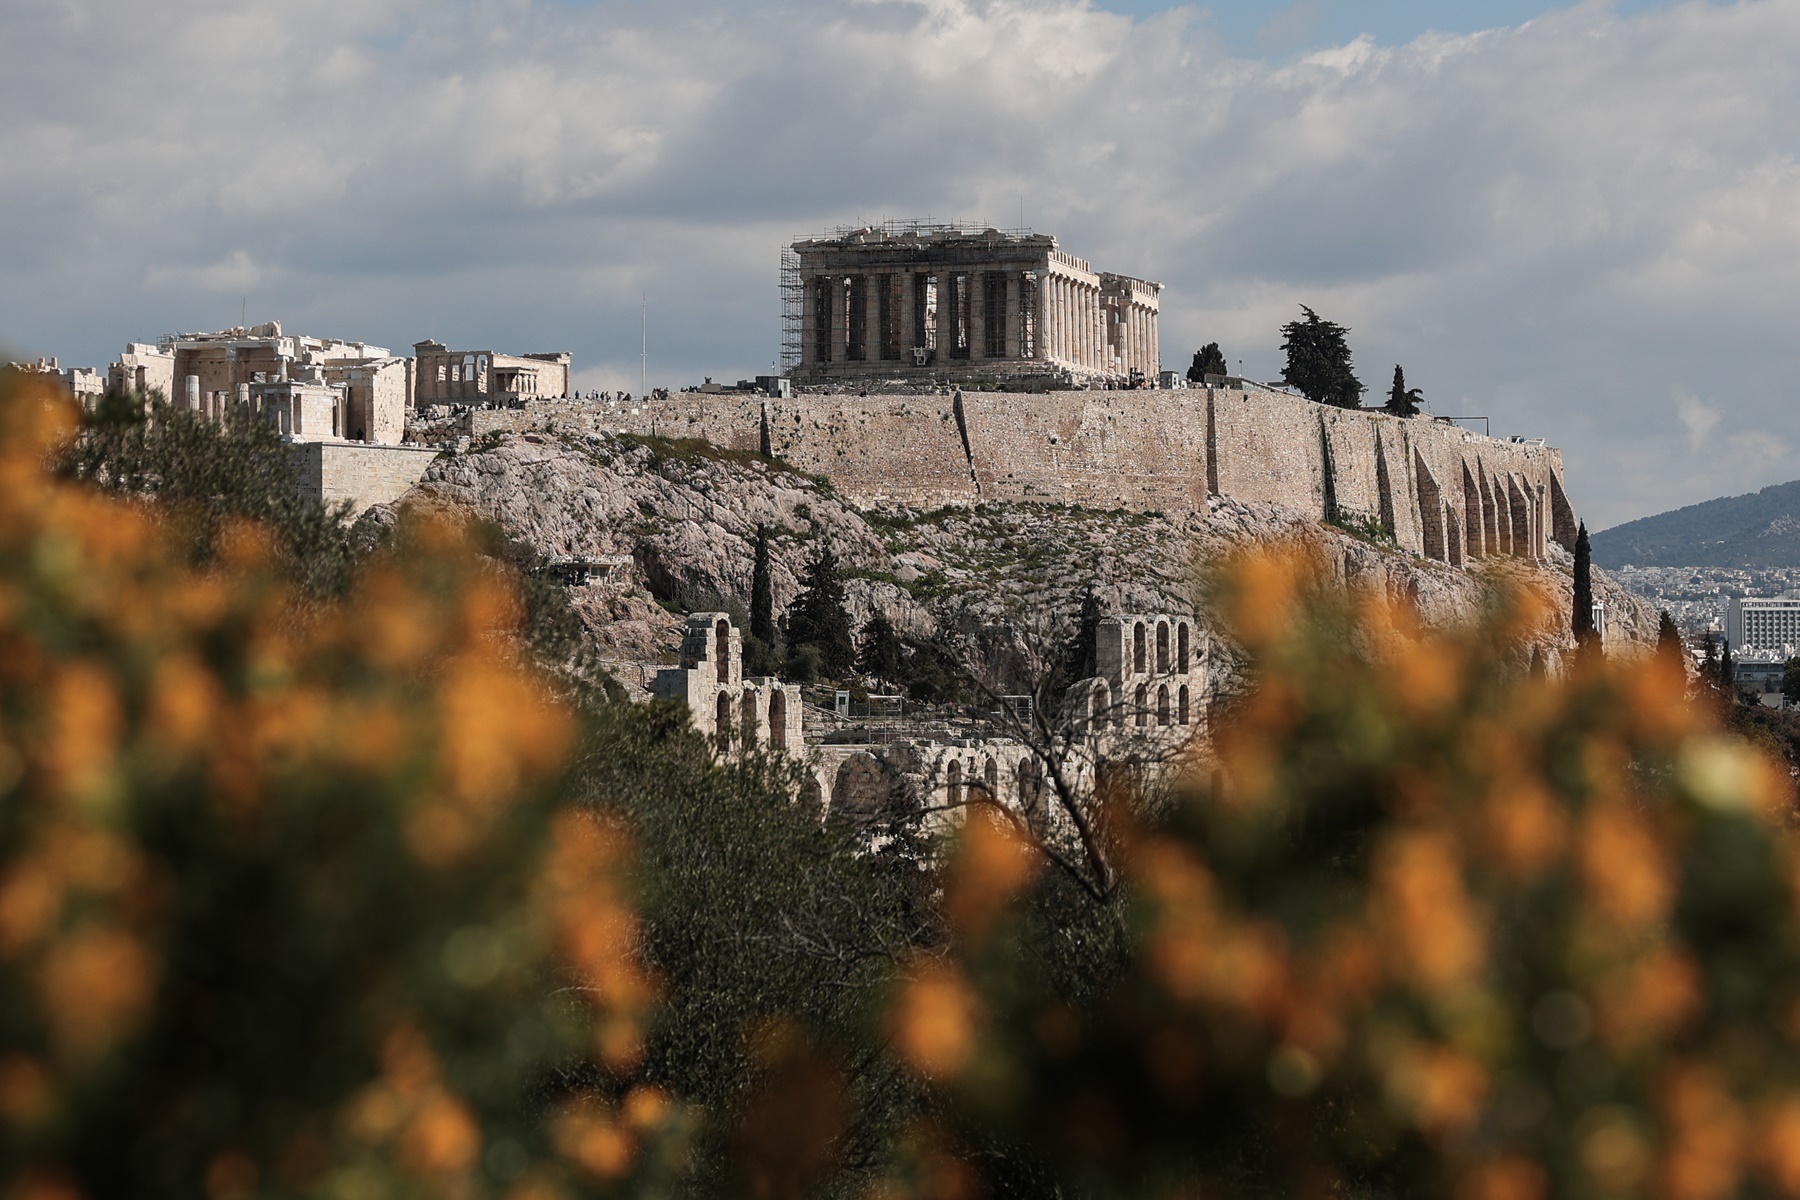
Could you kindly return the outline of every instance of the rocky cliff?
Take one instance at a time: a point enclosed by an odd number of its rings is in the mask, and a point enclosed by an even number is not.
[[[684,610],[748,605],[756,528],[770,527],[777,612],[797,594],[802,568],[822,541],[830,544],[845,567],[851,611],[858,626],[880,609],[903,631],[922,637],[948,625],[971,631],[1017,622],[1023,615],[1069,617],[1091,587],[1110,611],[1192,612],[1198,567],[1233,544],[1289,537],[1310,538],[1342,577],[1409,597],[1428,624],[1472,619],[1489,587],[1502,578],[1546,590],[1558,612],[1567,613],[1571,588],[1567,557],[1539,568],[1509,558],[1458,571],[1353,532],[1310,521],[1275,505],[1214,498],[1206,511],[1170,515],[1028,503],[997,503],[926,511],[899,506],[859,511],[822,479],[746,453],[703,444],[604,434],[492,434],[471,451],[440,458],[405,502],[466,508],[497,522],[509,536],[545,558],[630,554],[638,569],[634,587],[572,589],[574,603],[628,690],[638,688],[657,663],[672,659]],[[1656,613],[1596,572],[1596,591],[1608,604],[1614,646],[1647,645],[1655,637]],[[1566,622],[1545,635],[1553,659],[1567,635]]]

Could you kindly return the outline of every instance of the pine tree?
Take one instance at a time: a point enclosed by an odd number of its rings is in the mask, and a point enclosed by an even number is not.
[[[1203,383],[1207,374],[1222,375],[1229,375],[1226,360],[1218,343],[1213,341],[1195,353],[1192,364],[1187,372],[1187,379],[1193,383]]]
[[[821,669],[831,679],[847,678],[855,669],[856,651],[844,589],[835,556],[828,545],[823,547],[807,567],[802,579],[803,587],[788,610],[787,631],[790,648],[812,646],[818,650]]]
[[[1584,650],[1599,640],[1593,621],[1593,599],[1591,573],[1591,553],[1588,534],[1584,522],[1579,526],[1574,555],[1573,610],[1571,616],[1571,626],[1578,649]]]
[[[1670,662],[1685,666],[1686,650],[1684,641],[1670,614],[1666,610],[1660,613],[1656,652]]]
[[[1282,372],[1283,380],[1311,400],[1346,408],[1360,408],[1362,394],[1367,390],[1352,371],[1352,355],[1346,343],[1347,328],[1322,319],[1309,307],[1301,306],[1306,319],[1282,326],[1287,363]]]
[[[1422,392],[1418,389],[1407,389],[1402,366],[1395,364],[1394,379],[1384,411],[1396,416],[1406,417],[1416,416],[1420,412],[1423,399]]]
[[[904,684],[906,675],[906,661],[904,647],[894,626],[884,613],[876,611],[864,627],[856,667],[862,674],[895,684]]]

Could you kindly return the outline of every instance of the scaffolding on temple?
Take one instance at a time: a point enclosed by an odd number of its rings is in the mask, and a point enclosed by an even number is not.
[[[800,274],[800,258],[793,248],[793,239],[782,248],[780,259],[781,337],[778,371],[782,375],[789,375],[801,365],[805,294],[804,284]]]

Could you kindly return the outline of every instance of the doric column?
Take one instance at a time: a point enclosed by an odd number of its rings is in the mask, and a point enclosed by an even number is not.
[[[805,367],[814,366],[817,361],[817,321],[819,280],[815,277],[808,276],[803,278],[803,299],[801,364]]]
[[[1048,335],[1048,354],[1051,359],[1059,361],[1063,359],[1063,334],[1064,324],[1062,310],[1062,279],[1053,273],[1046,278],[1047,303],[1050,316]]]
[[[849,318],[845,277],[834,271],[825,281],[827,285],[827,309],[829,314],[833,363],[842,363],[848,361],[849,327]]]
[[[966,275],[969,282],[969,312],[967,318],[969,334],[969,356],[972,361],[986,358],[986,329],[987,307],[986,302],[988,275],[986,271],[971,271]]]
[[[887,287],[889,276],[884,272],[871,272],[863,276],[865,287],[865,342],[864,355],[865,361],[878,362],[882,360],[883,342],[883,330],[881,320],[881,302],[883,290]]]
[[[1081,300],[1083,308],[1084,356],[1084,364],[1091,369],[1100,367],[1099,328],[1099,316],[1095,292],[1092,286],[1084,282],[1081,288]]]
[[[912,349],[917,343],[917,330],[915,326],[915,316],[917,288],[917,275],[913,270],[902,272],[898,301],[901,306],[897,323],[900,358],[903,365],[911,365],[913,361]]]
[[[1147,346],[1150,372],[1155,373],[1160,372],[1160,355],[1158,321],[1158,310],[1146,306]]]
[[[1004,352],[1009,360],[1018,360],[1023,356],[1025,322],[1023,278],[1022,271],[1010,270],[1005,273],[1006,325]]]

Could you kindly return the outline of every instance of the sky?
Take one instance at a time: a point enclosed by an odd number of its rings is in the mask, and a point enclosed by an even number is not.
[[[866,221],[927,216],[1045,231],[1098,267],[1163,281],[1163,366],[1180,369],[1209,340],[1255,379],[1279,376],[1281,327],[1306,305],[1348,328],[1358,372],[1376,403],[1399,363],[1436,414],[1490,416],[1495,434],[1546,438],[1564,450],[1570,495],[1592,528],[1800,477],[1800,166],[1800,5],[1795,0],[1421,3],[1331,0],[1174,6],[1133,0],[11,0],[0,11],[0,337],[15,354],[104,367],[128,342],[279,318],[288,330],[405,348],[425,338],[505,353],[571,350],[582,387],[638,389],[641,311],[646,315],[652,387],[766,373],[778,352],[777,258],[784,241]]]

